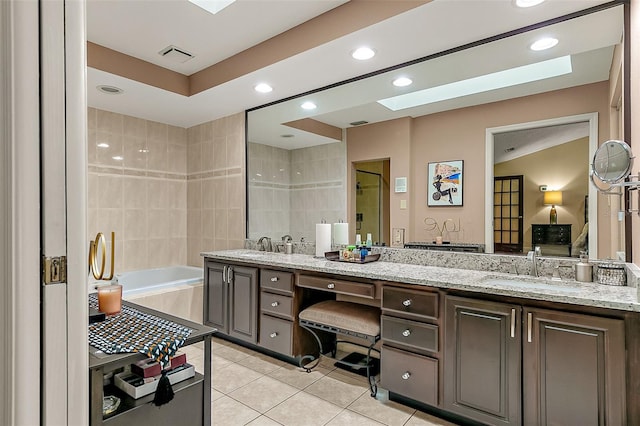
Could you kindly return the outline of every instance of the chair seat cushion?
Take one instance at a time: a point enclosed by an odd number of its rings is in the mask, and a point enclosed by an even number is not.
[[[378,336],[380,333],[380,309],[376,307],[343,301],[327,300],[313,305],[300,312],[299,318],[307,321],[326,325],[340,329],[346,330],[371,336]]]

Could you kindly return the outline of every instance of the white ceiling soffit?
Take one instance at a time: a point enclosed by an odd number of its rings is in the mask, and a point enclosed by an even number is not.
[[[436,0],[369,27],[271,65],[188,98],[170,92],[89,68],[88,73],[88,102],[89,106],[184,127],[188,127],[301,93],[468,43],[607,2],[598,0],[549,0],[536,8],[522,9],[515,8],[511,0]],[[157,51],[171,43],[195,53],[196,58],[186,63],[190,65],[205,54],[180,40],[201,33],[199,20],[160,18],[148,1],[109,1],[89,0],[87,27],[90,41],[157,64]],[[253,11],[247,15],[257,16],[252,5],[266,3],[286,16],[295,1],[272,1],[254,2],[240,0],[218,14],[223,16],[239,4]],[[363,62],[351,60],[349,52],[364,43],[375,47],[378,53],[372,60]],[[247,48],[235,46],[234,37],[225,36],[218,40],[227,52],[206,63],[209,65]],[[100,84],[107,84],[125,89],[125,94],[116,97],[101,95],[94,87]],[[241,28],[241,33],[261,32],[250,25],[246,17],[229,19],[234,29]],[[149,50],[130,34],[146,34],[152,39],[162,38],[156,42],[160,47]],[[266,80],[275,90],[268,94],[255,93],[252,86]],[[127,27],[112,25],[117,13],[136,17],[126,19]],[[593,31],[596,25],[581,33],[586,39],[607,31]],[[174,26],[179,28],[180,39],[176,40],[174,35],[165,38],[164,31],[172,32]],[[178,3],[183,7],[199,8],[184,0],[152,3]],[[485,58],[467,69],[479,68],[492,61]],[[333,112],[319,107],[314,118]],[[258,37],[263,40],[275,34]],[[205,44],[211,44],[213,39],[208,38]],[[149,52],[145,58],[140,51]],[[512,55],[501,55],[507,59]],[[345,119],[346,123],[355,120]]]

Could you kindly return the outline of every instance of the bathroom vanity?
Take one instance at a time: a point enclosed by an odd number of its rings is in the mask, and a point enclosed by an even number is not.
[[[295,363],[314,348],[307,333],[298,326],[297,313],[322,299],[348,300],[381,307],[381,358],[380,387],[388,390],[391,399],[426,410],[492,425],[549,424],[613,425],[640,424],[640,364],[640,339],[638,335],[640,312],[636,288],[607,286],[564,279],[560,282],[493,272],[380,261],[367,264],[340,263],[298,254],[288,255],[247,250],[203,253],[206,273],[216,263],[255,270],[255,302],[232,310],[256,326],[256,340],[234,338],[230,330],[226,337]],[[210,281],[216,276],[205,273],[204,324],[214,324],[220,293]]]
[[[122,370],[122,368],[146,358],[142,353],[104,354],[89,345],[89,355],[90,425],[131,425],[135,424],[168,425],[182,424],[195,425],[211,425],[211,365],[210,361],[211,351],[211,338],[215,329],[129,302],[123,301],[123,305],[132,307],[138,310],[192,329],[191,333],[183,346],[204,342],[204,375],[197,372],[194,377],[176,383],[172,386],[175,394],[173,400],[157,408],[153,403],[154,393],[135,399],[111,385],[104,385],[104,375]],[[112,414],[103,417],[103,395],[116,395],[121,400],[119,408]]]

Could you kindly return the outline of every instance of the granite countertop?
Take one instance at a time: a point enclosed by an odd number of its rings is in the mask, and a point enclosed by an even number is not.
[[[549,277],[541,278],[487,271],[473,270],[380,261],[363,264],[329,261],[325,259],[303,254],[286,254],[241,249],[200,253],[204,258],[270,267],[284,268],[379,280],[429,286],[438,288],[453,289],[486,294],[499,295],[579,305],[640,312],[640,303],[638,299],[638,288],[610,286],[594,283],[583,283],[565,279],[561,281],[552,281]],[[521,281],[525,284],[509,282],[511,280]]]

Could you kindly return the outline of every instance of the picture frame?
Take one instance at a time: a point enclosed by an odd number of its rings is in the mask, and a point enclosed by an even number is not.
[[[463,160],[455,160],[451,161],[429,162],[427,168],[427,206],[463,206]]]

